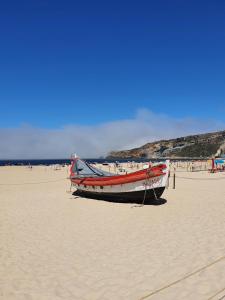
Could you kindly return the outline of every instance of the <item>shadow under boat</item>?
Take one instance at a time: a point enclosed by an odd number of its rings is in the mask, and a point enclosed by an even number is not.
[[[146,190],[146,192],[143,191],[134,193],[135,192],[129,193],[123,193],[114,195],[103,193],[105,194],[93,193],[86,192],[80,190],[76,190],[73,194],[74,196],[78,196],[83,198],[87,198],[95,200],[100,200],[109,202],[120,203],[136,204],[153,205],[162,205],[166,203],[167,203],[167,199],[161,198],[161,196],[164,190],[164,188],[160,188],[159,191],[157,188],[153,193],[153,190]]]

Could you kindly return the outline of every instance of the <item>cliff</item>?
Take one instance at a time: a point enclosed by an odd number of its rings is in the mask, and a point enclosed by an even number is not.
[[[200,157],[204,158],[222,155],[225,153],[225,130],[223,131],[203,134],[193,135],[167,140],[162,140],[154,142],[148,143],[140,147],[129,150],[117,151],[113,151],[109,153],[108,158],[163,158],[167,157],[172,158],[192,158]]]

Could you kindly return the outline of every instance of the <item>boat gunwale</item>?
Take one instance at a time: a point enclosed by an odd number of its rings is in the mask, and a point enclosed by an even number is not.
[[[123,184],[130,183],[143,180],[145,179],[149,179],[161,176],[166,176],[166,171],[164,174],[163,170],[167,169],[167,168],[166,164],[162,164],[155,166],[147,168],[148,169],[141,170],[127,174],[116,175],[114,176],[86,177],[82,177],[76,176],[73,172],[70,177],[72,183],[74,183],[78,185],[95,186],[103,186],[118,185]]]

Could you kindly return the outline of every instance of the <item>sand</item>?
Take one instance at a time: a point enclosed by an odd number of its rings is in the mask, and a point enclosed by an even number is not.
[[[162,196],[168,202],[158,206],[149,205],[138,207],[132,204],[113,203],[76,197],[68,193],[70,185],[67,179],[68,173],[67,167],[57,171],[52,168],[38,166],[30,170],[25,167],[0,167],[0,299],[8,300],[77,299],[81,300],[110,299],[127,299],[131,300],[146,299],[160,300],[189,299],[206,300],[225,287],[225,258],[210,267],[151,296],[146,297],[152,292],[212,262],[225,255],[225,173],[211,174],[204,172],[177,172],[176,189],[172,190],[172,183]],[[221,299],[225,294],[225,290],[212,299]]]

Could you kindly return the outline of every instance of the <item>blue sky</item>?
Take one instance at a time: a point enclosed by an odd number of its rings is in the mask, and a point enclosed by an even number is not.
[[[56,128],[69,124],[94,124],[132,117],[140,107],[159,113],[163,113],[176,118],[188,117],[225,119],[225,1],[180,1],[42,1],[38,1],[7,1],[1,3],[0,16],[0,34],[1,38],[0,57],[0,92],[1,110],[0,127],[15,127],[24,123],[43,128]]]
[[[116,1],[29,1],[20,1],[1,1],[0,8],[0,135],[6,144],[0,144],[0,158],[11,151],[12,144],[20,145],[10,157],[23,156],[26,148],[36,145],[42,145],[33,149],[37,156],[48,139],[54,140],[39,157],[51,155],[67,135],[68,141],[73,138],[75,143],[55,154],[63,157],[74,148],[77,148],[84,134],[86,138],[79,151],[95,148],[95,155],[105,153],[113,148],[129,148],[154,139],[174,137],[178,135],[215,130],[225,129],[225,2],[221,0],[202,1],[196,0]],[[99,145],[105,137],[106,132],[110,139],[100,150]],[[131,130],[136,130],[135,136],[127,138]],[[79,136],[73,136],[73,132],[79,132]],[[87,141],[93,138],[92,145]],[[38,140],[38,135],[42,135],[42,139]],[[98,137],[94,135],[98,129]]]

